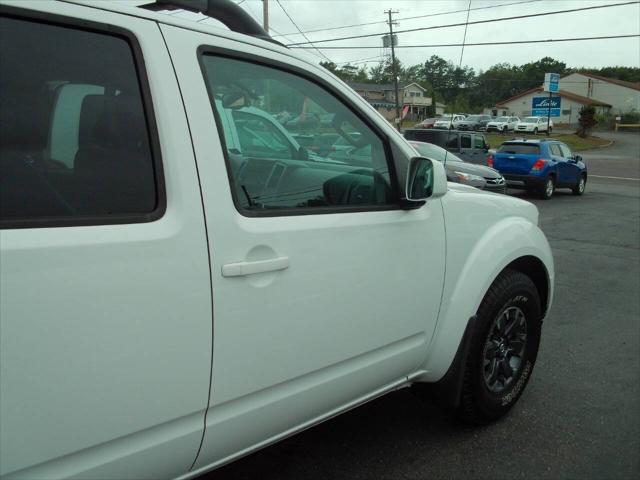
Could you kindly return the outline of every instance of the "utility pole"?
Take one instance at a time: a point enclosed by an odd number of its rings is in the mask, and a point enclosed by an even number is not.
[[[399,132],[401,129],[401,120],[399,98],[398,77],[395,54],[394,44],[393,29],[393,25],[398,23],[393,21],[392,14],[399,12],[390,9],[384,12],[388,14],[388,23],[390,30],[390,34],[389,39],[391,48],[392,62],[392,72],[394,79],[395,98],[395,102],[396,118],[398,123],[396,125]]]
[[[266,33],[269,34],[269,25],[268,4],[268,0],[262,0],[263,4],[263,27]]]
[[[551,110],[552,98],[552,93],[550,90],[549,94],[549,98],[548,103],[549,101],[548,108],[546,136],[549,137],[550,135],[549,129],[550,123]]]

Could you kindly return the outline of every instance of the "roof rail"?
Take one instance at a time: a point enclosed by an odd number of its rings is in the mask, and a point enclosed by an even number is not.
[[[149,3],[140,5],[140,7],[153,11],[172,10],[176,10],[181,9],[203,14],[209,17],[220,21],[232,31],[252,36],[258,38],[280,45],[283,45],[271,37],[246,11],[230,0],[156,0]]]

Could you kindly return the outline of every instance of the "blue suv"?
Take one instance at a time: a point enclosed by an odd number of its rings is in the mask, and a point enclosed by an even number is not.
[[[585,190],[587,178],[587,168],[580,155],[574,155],[566,144],[558,141],[541,139],[530,140],[524,139],[513,139],[502,144],[495,154],[491,155],[487,158],[487,164],[501,173],[507,181],[508,186],[515,187],[524,187],[529,191],[538,193],[543,200],[551,198],[556,188],[570,188],[574,195],[582,195]]]

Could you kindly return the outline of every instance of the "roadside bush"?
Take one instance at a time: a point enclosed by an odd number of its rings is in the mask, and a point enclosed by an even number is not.
[[[597,128],[600,130],[610,130],[614,128],[615,122],[615,115],[607,113],[605,114],[596,114],[595,119],[597,123]]]
[[[591,130],[597,123],[595,116],[595,107],[591,105],[584,105],[580,110],[578,124],[579,122],[579,127],[576,133],[581,137],[584,138],[588,136]]]
[[[621,122],[619,123],[626,124],[636,124],[640,123],[640,112],[632,111],[624,113],[621,116]]]

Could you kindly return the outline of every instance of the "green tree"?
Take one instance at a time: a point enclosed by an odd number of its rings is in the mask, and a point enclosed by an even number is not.
[[[341,67],[333,62],[321,61],[320,65],[333,73],[344,81],[364,82],[365,83],[369,81],[369,79],[366,68],[365,66],[359,67],[348,63]]]
[[[338,68],[336,63],[328,61],[322,61],[318,64],[323,67],[335,74],[337,74],[337,72]]]
[[[635,67],[615,66],[610,67],[604,67],[599,69],[593,68],[585,68],[583,67],[570,70],[572,71],[582,73],[589,73],[599,75],[610,78],[636,83],[640,83],[640,68]]]
[[[370,69],[370,78],[372,83],[383,84],[388,84],[394,82],[392,59],[389,56]],[[396,71],[400,80],[404,75],[404,68],[400,60],[396,56]]]
[[[591,105],[584,105],[580,110],[578,119],[579,127],[577,133],[582,138],[589,136],[590,130],[597,124],[595,117],[595,108]]]

